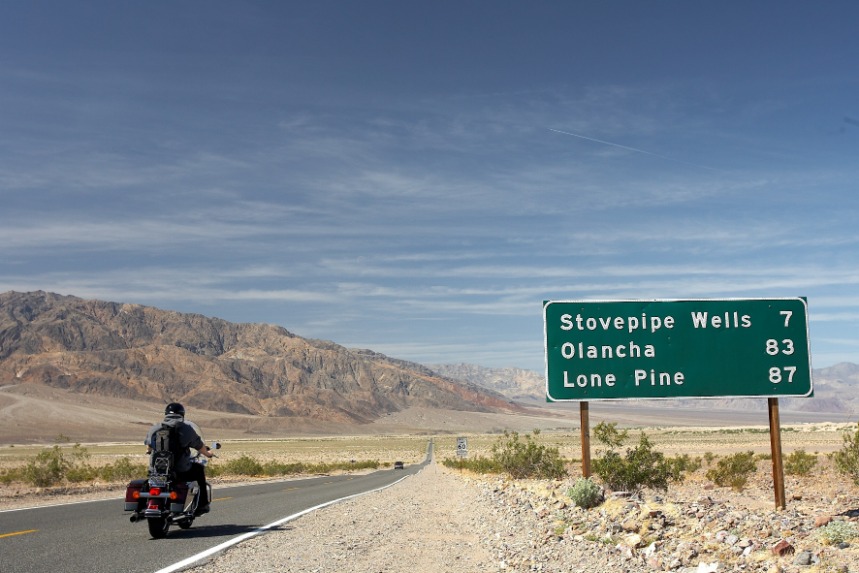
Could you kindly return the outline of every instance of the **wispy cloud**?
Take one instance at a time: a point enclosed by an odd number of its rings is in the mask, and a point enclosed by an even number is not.
[[[633,147],[591,137],[566,131],[550,128],[546,129],[561,134],[570,136],[589,141],[647,155],[668,161],[671,161],[705,169],[717,171],[713,168],[694,163],[684,161],[674,158]]]
[[[523,43],[489,40],[479,66],[466,49],[474,35],[466,19],[419,20],[443,29],[452,42],[440,48],[390,31],[364,7],[375,42],[357,42],[345,20],[336,32],[312,10],[297,9],[269,29],[245,7],[227,24],[211,10],[202,18],[168,20],[159,32],[172,48],[147,44],[145,23],[131,18],[111,41],[63,21],[63,38],[13,36],[26,47],[0,62],[0,75],[9,80],[0,94],[0,203],[0,290],[43,290],[277,323],[301,334],[364,345],[397,356],[493,363],[528,359],[540,351],[539,302],[547,298],[623,298],[809,296],[817,335],[824,342],[849,339],[842,331],[857,326],[857,162],[847,137],[831,137],[834,122],[848,135],[854,124],[855,82],[822,60],[815,65],[814,81],[798,67],[789,74],[744,78],[737,53],[719,38],[719,48],[690,56],[630,59],[631,50],[650,50],[625,37],[586,58],[558,62],[558,46],[604,36],[603,29],[565,30],[523,25]],[[774,41],[790,68],[815,57],[765,31],[754,42]],[[674,71],[689,57],[708,60],[698,73],[678,79]],[[688,22],[685,15],[665,10],[665,39]],[[36,3],[21,6],[46,22],[59,16]],[[523,23],[535,13],[522,9]],[[315,24],[313,39],[302,33]]]

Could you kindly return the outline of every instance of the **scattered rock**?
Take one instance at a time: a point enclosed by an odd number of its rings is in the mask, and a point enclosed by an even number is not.
[[[623,543],[624,545],[631,548],[637,548],[641,547],[643,540],[642,536],[636,533],[632,533],[623,538]]]
[[[822,527],[832,522],[833,518],[829,515],[822,515],[817,517],[816,516],[814,523],[814,527],[817,528]]]
[[[782,557],[786,555],[791,555],[795,553],[795,548],[789,543],[785,540],[780,540],[771,550],[773,554]]]
[[[805,550],[797,554],[793,562],[797,565],[803,566],[807,566],[812,564],[812,551]]]

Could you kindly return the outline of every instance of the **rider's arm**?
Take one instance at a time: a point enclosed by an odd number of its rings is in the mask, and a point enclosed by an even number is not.
[[[209,458],[213,458],[214,454],[210,448],[205,444],[200,436],[190,424],[185,423],[181,426],[181,430],[183,432],[183,444],[187,444],[187,446],[196,450],[201,454]]]

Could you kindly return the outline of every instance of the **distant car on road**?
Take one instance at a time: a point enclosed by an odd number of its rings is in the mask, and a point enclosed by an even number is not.
[[[400,470],[404,469],[404,463],[401,461],[395,461],[394,464],[394,468],[395,470],[400,469]]]

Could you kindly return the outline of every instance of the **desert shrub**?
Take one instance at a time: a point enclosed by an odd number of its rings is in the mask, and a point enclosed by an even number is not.
[[[117,482],[146,476],[147,464],[134,464],[128,457],[120,458],[116,463],[94,468],[88,462],[90,455],[86,448],[77,443],[70,449],[56,445],[49,449],[43,450],[21,467],[4,471],[0,476],[0,483],[9,484],[16,482],[24,482],[36,487],[51,487],[65,482],[76,483],[89,482],[98,479],[110,482]]]
[[[223,463],[209,463],[206,467],[205,471],[208,478],[213,478],[220,477],[224,475],[223,467]]]
[[[371,460],[325,463],[309,464],[298,462],[290,462],[268,461],[263,463],[248,455],[244,455],[239,458],[222,463],[208,465],[206,472],[211,478],[226,475],[259,476],[277,476],[301,474],[314,474],[327,473],[337,470],[378,469],[382,464],[377,460]]]
[[[222,464],[218,464],[220,468],[219,474],[241,475],[250,476],[258,476],[264,473],[262,464],[250,456],[244,455],[236,459],[228,461]]]
[[[806,453],[802,448],[793,452],[785,458],[784,469],[787,474],[804,476],[809,474],[817,464],[817,457],[811,454]]]
[[[621,431],[617,429],[617,423],[611,423],[601,422],[593,428],[594,438],[599,442],[611,450],[618,448],[623,445],[628,437],[628,430]]]
[[[66,472],[65,479],[71,482],[76,483],[84,482],[94,480],[98,475],[98,470],[91,467],[88,463],[90,456],[88,450],[79,444],[75,444],[69,453],[71,460],[70,466]]]
[[[478,473],[484,474],[491,473],[501,473],[503,470],[494,459],[482,456],[478,456],[473,458],[446,458],[442,463],[444,466],[457,469],[464,469]]]
[[[530,435],[525,435],[525,439],[521,441],[517,432],[506,433],[492,446],[493,458],[502,471],[516,479],[529,478],[554,479],[566,475],[566,469],[563,461],[560,457],[558,449],[538,444],[534,440]]]
[[[337,469],[377,469],[383,464],[378,460],[360,460],[358,461],[342,462],[337,464]]]
[[[313,464],[304,466],[303,470],[293,471],[287,473],[328,473],[332,471],[339,470],[370,469],[377,469],[383,465],[379,460],[364,460],[362,461],[349,461]],[[301,463],[295,464],[286,464],[287,467],[301,467]],[[390,466],[393,465],[389,462],[384,465]]]
[[[677,481],[681,479],[681,473],[674,463],[660,452],[653,451],[652,444],[644,432],[640,434],[639,444],[634,448],[628,448],[624,457],[610,447],[601,457],[594,461],[593,465],[594,471],[605,483],[610,489],[628,491],[639,493],[644,488],[666,490],[670,481]],[[617,436],[609,433],[609,446],[615,445],[619,442],[613,439]]]
[[[337,470],[372,469],[378,469],[382,464],[377,460],[366,460],[362,461],[336,462],[328,463],[304,464],[300,462],[294,463],[280,464],[280,468],[283,474],[289,474],[306,473],[315,474],[328,473]],[[264,474],[269,475],[269,467],[267,463],[264,467]],[[389,463],[386,465],[393,465]]]
[[[703,457],[705,462],[708,466],[712,465],[712,463],[716,458],[717,456],[712,452],[709,451],[705,452]]]
[[[572,499],[576,506],[586,509],[589,509],[598,505],[603,501],[604,497],[603,492],[601,487],[588,478],[579,478],[568,491],[568,496]]]
[[[850,477],[856,485],[859,485],[859,424],[857,424],[857,431],[853,434],[845,433],[843,436],[843,447],[832,456],[836,469],[841,473]]]
[[[261,465],[259,475],[276,476],[300,474],[306,472],[306,465],[300,462],[293,462],[287,463],[274,461],[270,461]]]
[[[79,465],[72,464],[67,470],[64,477],[66,481],[73,483],[80,483],[94,481],[100,474],[100,470],[85,464]]]
[[[748,481],[748,476],[756,470],[755,455],[751,450],[746,452],[739,452],[719,460],[716,467],[707,471],[706,477],[718,485],[724,487],[728,486],[737,491],[741,491]]]
[[[47,487],[66,482],[76,483],[92,481],[99,479],[109,482],[120,482],[147,476],[148,464],[134,462],[128,457],[122,457],[112,464],[96,467],[90,466],[87,461],[91,455],[86,449],[77,444],[72,448],[62,448],[58,445],[42,451],[23,466],[0,471],[0,483],[7,485],[17,482],[24,482],[39,487]],[[258,476],[277,476],[307,473],[326,473],[337,470],[378,469],[382,464],[377,460],[355,460],[320,464],[288,463],[272,461],[262,463],[250,456],[244,455],[239,458],[221,463],[209,464],[206,470],[208,477],[217,477],[225,475]]]
[[[126,456],[119,459],[112,464],[100,468],[98,474],[101,479],[110,482],[117,482],[126,481],[143,477],[147,475],[147,464],[143,463],[133,463],[130,458]]]
[[[700,469],[702,465],[702,461],[700,457],[692,458],[687,454],[683,454],[670,459],[675,469],[679,473],[689,473],[694,472]]]
[[[24,477],[23,468],[11,468],[6,470],[0,471],[0,482],[4,485],[9,485],[15,482],[25,481]]]
[[[825,545],[835,545],[849,541],[859,535],[859,531],[855,525],[849,522],[841,521],[833,521],[817,530],[816,535]]]
[[[56,484],[62,481],[67,471],[71,466],[71,462],[64,456],[63,452],[59,446],[55,445],[50,449],[43,450],[25,465],[22,472],[22,476],[25,481],[37,487],[48,487]]]

